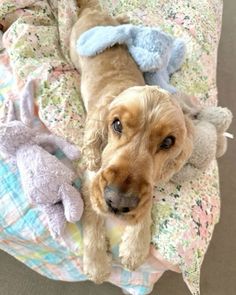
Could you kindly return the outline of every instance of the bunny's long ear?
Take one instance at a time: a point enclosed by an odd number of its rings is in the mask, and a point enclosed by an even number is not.
[[[131,25],[122,25],[118,26],[100,26],[94,27],[83,33],[77,41],[76,45],[76,49],[78,53],[82,56],[94,56],[98,54],[103,52],[104,50],[113,46],[116,44],[127,44],[130,38],[130,36],[133,26]]]
[[[20,118],[23,123],[27,126],[31,127],[33,123],[34,113],[34,85],[33,80],[28,80],[25,85],[21,94],[20,101]]]
[[[13,101],[11,100],[10,99],[7,103],[8,110],[6,119],[6,123],[16,120],[16,115]]]

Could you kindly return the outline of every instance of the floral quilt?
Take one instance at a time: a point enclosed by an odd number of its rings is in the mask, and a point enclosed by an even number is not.
[[[4,119],[7,111],[6,102],[10,99],[17,100],[19,92],[28,78],[34,79],[36,86],[35,102],[38,107],[39,120],[52,132],[62,136],[81,146],[85,114],[80,95],[80,77],[71,64],[68,51],[70,30],[77,18],[78,8],[75,0],[0,0],[0,27],[3,31],[3,49],[0,48],[0,121]],[[192,294],[199,295],[200,268],[212,236],[215,224],[219,221],[220,204],[217,166],[215,162],[199,178],[178,185],[170,183],[162,187],[155,187],[153,210],[152,240],[150,254],[146,263],[133,273],[123,269],[118,260],[118,246],[123,229],[122,224],[107,221],[107,234],[111,242],[114,261],[112,274],[108,280],[135,295],[149,294],[153,285],[167,269],[181,272]],[[145,1],[137,0],[101,0],[102,5],[113,15],[124,13],[129,15],[133,23],[159,27],[176,37],[181,37],[185,40],[187,47],[186,59],[180,71],[174,74],[171,82],[180,90],[199,98],[202,104],[217,105],[216,72],[217,50],[221,27],[222,0],[149,0]],[[71,281],[87,280],[82,271],[82,231],[81,224],[68,224],[65,235],[54,240],[49,233],[43,213],[29,204],[22,191],[17,167],[8,159],[0,156],[0,248],[9,253],[36,271],[52,279]],[[82,160],[79,165],[83,173]]]

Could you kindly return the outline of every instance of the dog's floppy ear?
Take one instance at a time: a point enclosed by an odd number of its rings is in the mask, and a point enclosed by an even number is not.
[[[178,172],[186,163],[190,157],[192,153],[193,147],[193,135],[194,131],[193,124],[190,118],[186,115],[184,117],[185,119],[186,131],[186,137],[183,144],[182,149],[178,156],[175,158],[168,161],[163,168],[161,175],[161,181],[166,182],[170,180],[174,174]]]
[[[97,111],[89,112],[87,115],[84,133],[83,156],[84,156],[86,165],[88,169],[92,171],[96,171],[100,169],[101,165],[101,159],[102,151],[107,144],[108,128],[106,119],[107,115],[107,107],[103,106],[96,110]]]

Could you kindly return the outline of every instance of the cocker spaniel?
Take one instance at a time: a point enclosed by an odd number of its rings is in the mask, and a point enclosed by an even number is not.
[[[122,18],[113,18],[103,11],[96,0],[78,1],[80,9],[78,20],[72,29],[70,51],[72,61],[81,74],[81,92],[87,114],[84,138],[84,155],[87,161],[88,172],[83,185],[83,192],[85,200],[85,210],[83,218],[83,234],[84,252],[83,265],[84,271],[93,281],[100,283],[109,277],[111,269],[111,262],[105,232],[105,217],[110,216],[123,220],[126,225],[119,250],[119,255],[123,266],[131,270],[135,269],[143,263],[148,255],[151,236],[151,210],[154,184],[169,180],[171,176],[179,170],[190,156],[192,149],[192,131],[191,122],[183,113],[175,98],[165,91],[153,86],[146,86],[142,74],[131,57],[126,47],[122,45],[116,45],[93,57],[81,57],[76,51],[76,41],[83,32],[95,26],[102,25],[118,25],[123,22]]]

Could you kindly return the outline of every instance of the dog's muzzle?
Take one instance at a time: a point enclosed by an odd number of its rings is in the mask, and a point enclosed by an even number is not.
[[[127,213],[136,208],[139,202],[139,198],[136,196],[130,193],[123,193],[119,191],[120,190],[115,187],[109,186],[107,186],[104,191],[104,196],[105,200],[110,212],[114,213],[115,214],[122,214]]]

